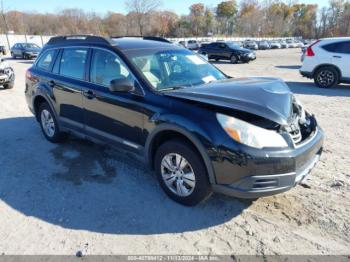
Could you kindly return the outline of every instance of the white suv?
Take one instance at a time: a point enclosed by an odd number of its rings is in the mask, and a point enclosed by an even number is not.
[[[301,75],[309,78],[313,78],[315,83],[319,87],[326,88],[333,87],[340,83],[350,83],[350,37],[344,37],[342,38],[325,38],[316,41],[307,47],[302,58],[303,64],[300,70]]]

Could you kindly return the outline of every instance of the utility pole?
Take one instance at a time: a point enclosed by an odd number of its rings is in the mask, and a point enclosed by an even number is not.
[[[3,0],[1,0],[1,15],[4,22],[5,28],[5,33],[7,41],[9,51],[11,49],[9,40],[8,35],[9,30],[6,18],[4,11],[4,5]]]

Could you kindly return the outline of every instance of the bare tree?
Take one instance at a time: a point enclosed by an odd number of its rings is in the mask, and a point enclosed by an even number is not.
[[[161,5],[162,4],[161,0],[127,0],[125,3],[127,8],[129,12],[134,14],[136,19],[137,24],[141,37],[144,33],[144,30],[147,16],[152,12],[157,10]]]

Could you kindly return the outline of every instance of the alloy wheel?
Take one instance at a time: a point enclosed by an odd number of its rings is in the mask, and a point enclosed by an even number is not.
[[[333,72],[332,72],[328,70],[323,70],[318,74],[317,79],[318,83],[322,86],[331,86],[334,82],[335,77]]]
[[[48,110],[44,109],[41,113],[41,123],[44,131],[47,136],[51,138],[52,137],[54,136],[55,132],[55,123],[53,118],[51,114]]]
[[[169,153],[162,158],[161,165],[161,172],[162,178],[165,184],[168,188],[170,190],[175,194],[181,197],[186,197],[192,194],[194,190],[196,183],[195,175],[193,169],[188,161],[184,157],[179,154],[173,153]]]

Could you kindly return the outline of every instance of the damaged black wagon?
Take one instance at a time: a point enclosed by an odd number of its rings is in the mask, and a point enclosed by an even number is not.
[[[26,73],[26,97],[29,107],[40,124],[44,135],[51,142],[59,142],[70,132],[93,140],[124,147],[140,155],[156,173],[161,186],[171,199],[186,205],[194,205],[205,199],[214,191],[242,198],[257,198],[287,191],[302,181],[316,164],[322,152],[323,132],[313,115],[305,110],[282,80],[270,78],[230,78],[195,53],[154,37],[135,38],[123,37],[110,39],[93,36],[62,36],[52,38],[42,51],[36,62]]]

